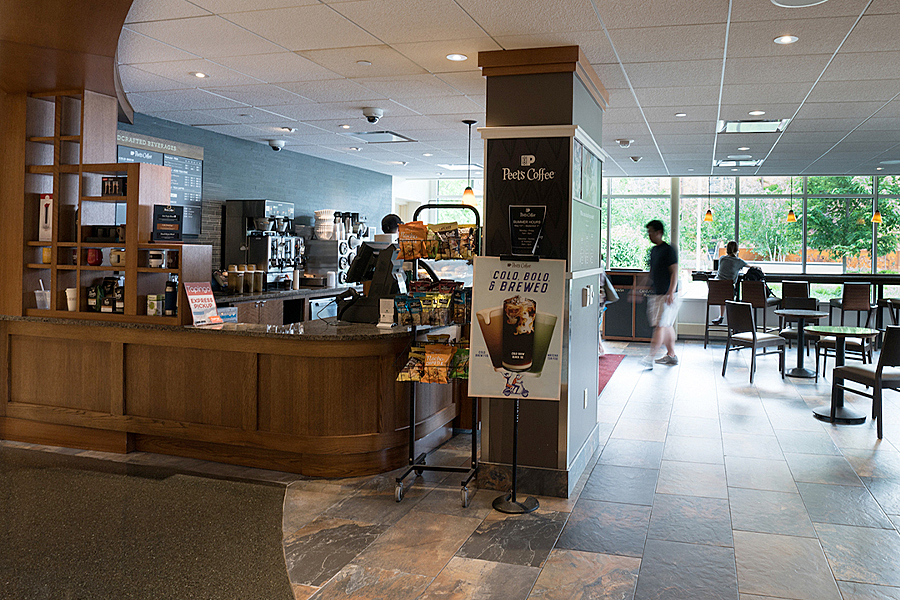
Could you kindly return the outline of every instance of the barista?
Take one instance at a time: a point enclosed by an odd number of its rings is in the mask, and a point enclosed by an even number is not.
[[[395,214],[388,214],[383,218],[381,223],[382,233],[375,236],[375,241],[391,243],[398,240],[399,226],[404,223],[399,216]]]

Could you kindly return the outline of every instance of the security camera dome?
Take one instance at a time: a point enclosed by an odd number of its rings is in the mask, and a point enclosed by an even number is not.
[[[268,143],[272,150],[277,152],[284,148],[285,144],[285,140],[269,140]]]

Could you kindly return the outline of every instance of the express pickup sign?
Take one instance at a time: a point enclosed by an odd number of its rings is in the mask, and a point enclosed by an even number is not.
[[[216,302],[209,282],[199,282],[195,283],[185,282],[184,286],[192,314],[193,324],[196,326],[200,326],[223,323],[222,318],[218,315]]]

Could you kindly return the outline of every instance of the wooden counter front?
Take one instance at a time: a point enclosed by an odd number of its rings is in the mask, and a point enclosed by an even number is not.
[[[240,331],[203,331],[173,327],[127,326],[26,319],[0,320],[0,362],[3,366],[3,401],[0,405],[0,439],[118,452],[141,450],[327,477],[371,475],[407,465],[410,385],[394,381],[403,364],[412,334],[372,335],[266,335],[258,328],[247,334]],[[450,385],[418,385],[416,426],[417,452],[428,451],[451,435],[449,424],[457,414]]]

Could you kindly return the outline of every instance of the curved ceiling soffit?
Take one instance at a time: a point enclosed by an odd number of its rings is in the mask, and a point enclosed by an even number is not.
[[[9,93],[34,93],[83,88],[116,97],[115,56],[121,31],[133,0],[82,0],[75,2],[68,0],[0,0],[0,76],[0,90]]]

